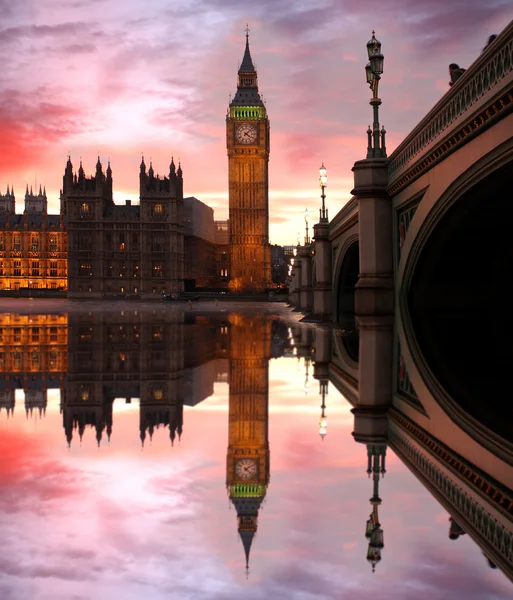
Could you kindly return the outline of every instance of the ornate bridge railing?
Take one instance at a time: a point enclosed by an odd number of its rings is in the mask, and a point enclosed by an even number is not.
[[[389,192],[394,193],[448,154],[467,141],[474,133],[487,127],[513,110],[513,20],[486,50],[474,62],[461,77],[406,138],[392,154],[389,159]]]
[[[417,426],[394,409],[388,412],[390,417],[389,438],[390,447],[394,450],[463,528],[486,552],[487,556],[493,560],[509,578],[513,580],[513,492],[499,484]]]

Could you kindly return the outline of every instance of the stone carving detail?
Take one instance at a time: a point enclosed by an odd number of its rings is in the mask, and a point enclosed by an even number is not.
[[[402,353],[399,348],[398,378],[398,391],[406,394],[413,397],[418,400],[418,396],[410,380],[406,367]]]
[[[399,254],[401,253],[408,229],[419,204],[420,199],[413,205],[408,205],[405,209],[397,211],[398,227],[398,246]]]

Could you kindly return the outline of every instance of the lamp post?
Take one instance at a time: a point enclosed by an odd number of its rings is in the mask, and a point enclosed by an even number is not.
[[[305,356],[304,360],[305,368],[305,374],[304,391],[305,395],[309,394],[310,387],[309,378],[309,372],[310,358],[309,356]]]
[[[308,208],[305,209],[304,218],[306,229],[305,242],[305,246],[309,245],[310,241],[309,234],[309,228],[308,226],[310,218]]]
[[[320,381],[320,391],[322,399],[321,408],[321,414],[319,422],[319,433],[322,440],[323,440],[327,433],[327,417],[325,413],[326,406],[325,403],[325,397],[327,393],[328,383],[327,381]]]
[[[325,206],[325,187],[327,187],[327,170],[322,162],[321,168],[319,170],[319,184],[321,188],[321,197],[322,203],[320,211],[320,223],[328,223],[328,212]]]
[[[368,62],[365,68],[366,74],[366,79],[372,91],[372,97],[369,104],[373,107],[373,127],[367,129],[368,141],[368,149],[367,158],[386,158],[385,136],[386,132],[383,126],[380,132],[379,119],[379,108],[381,101],[378,95],[378,89],[380,78],[383,73],[384,57],[381,51],[381,44],[375,37],[375,33],[373,30],[372,37],[367,43]]]

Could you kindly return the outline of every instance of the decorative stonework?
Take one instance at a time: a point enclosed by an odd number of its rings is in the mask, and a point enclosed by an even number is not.
[[[397,387],[399,392],[405,393],[419,400],[417,394],[410,380],[405,363],[401,350],[400,345],[398,347],[398,354],[399,358],[398,365],[398,377],[397,381],[398,383]]]
[[[395,409],[390,409],[389,413],[390,421],[397,424],[406,431],[439,461],[463,478],[481,494],[487,497],[487,500],[504,513],[513,517],[513,491],[503,488],[500,484],[468,462],[421,428],[416,425]],[[393,441],[402,448],[409,447],[408,454],[413,456],[418,454],[425,465],[432,465],[431,461],[416,449],[393,429],[391,429]]]
[[[392,448],[430,487],[435,496],[446,506],[462,525],[486,544],[489,552],[493,552],[492,557],[505,571],[511,579],[513,571],[513,530],[506,526],[490,513],[485,504],[480,502],[466,492],[458,479],[462,479],[484,497],[489,504],[497,509],[509,519],[513,516],[513,494],[452,451],[393,409],[389,412],[391,424],[389,431],[389,440]],[[422,447],[420,449],[402,433],[402,428]],[[455,475],[448,474],[440,468],[440,462]]]
[[[398,254],[400,255],[410,224],[421,200],[421,196],[418,196],[413,202],[409,202],[406,206],[400,207],[397,211],[398,245]]]
[[[478,59],[474,68],[468,71],[438,103],[390,157],[389,168],[389,193],[393,195],[445,157],[449,153],[466,143],[475,133],[507,115],[513,108],[513,91],[510,86],[498,97],[493,98],[485,107],[471,117],[448,136],[442,137],[452,124],[463,116],[486,94],[499,86],[504,79],[513,69],[513,23],[495,41],[492,48]],[[440,138],[437,144],[419,162],[418,158],[424,149],[435,142]],[[408,164],[412,166],[399,176]]]

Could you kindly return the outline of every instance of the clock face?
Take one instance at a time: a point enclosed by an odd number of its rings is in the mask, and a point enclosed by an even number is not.
[[[257,130],[255,126],[250,124],[241,124],[237,126],[235,134],[236,140],[238,143],[247,144],[251,144],[255,142],[257,138]]]
[[[248,480],[254,478],[257,474],[257,465],[255,461],[251,459],[247,458],[245,459],[241,459],[237,461],[235,469],[236,475],[239,478],[243,480]]]

